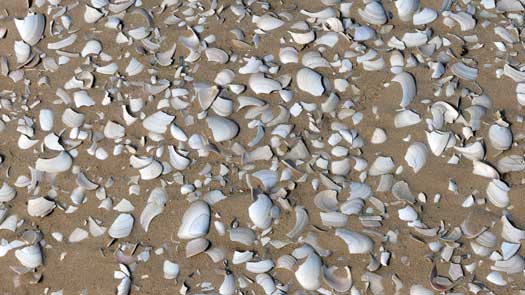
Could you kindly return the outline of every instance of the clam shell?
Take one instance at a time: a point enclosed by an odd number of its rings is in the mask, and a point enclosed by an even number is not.
[[[514,172],[521,171],[525,170],[525,159],[523,156],[517,155],[511,155],[501,158],[497,163],[497,168],[501,173]]]
[[[404,22],[408,22],[411,18],[415,11],[418,9],[419,5],[419,0],[398,0],[394,2],[398,13],[399,18]]]
[[[511,188],[507,184],[502,181],[498,179],[493,179],[489,183],[486,190],[488,200],[496,207],[504,208],[510,205],[510,200],[508,194]]]
[[[336,228],[335,235],[340,238],[347,244],[349,253],[352,254],[365,254],[370,252],[373,250],[374,242],[366,235],[356,232],[341,228]]]
[[[338,270],[338,267],[334,266],[329,267],[323,266],[323,279],[328,286],[336,291],[340,293],[344,293],[348,291],[353,285],[352,276],[350,269],[350,267],[346,266],[344,268],[346,276],[342,277],[343,276],[338,276],[334,273]]]
[[[16,195],[16,190],[8,184],[9,183],[4,182],[1,187],[0,190],[0,202],[8,202],[12,200]],[[1,219],[0,221],[1,223]]]
[[[358,9],[358,13],[364,21],[371,24],[380,25],[385,24],[387,20],[387,17],[381,2],[371,1],[366,5],[364,9]]]
[[[223,282],[221,284],[218,291],[220,295],[233,295],[235,292],[236,287],[234,275],[228,272],[227,272],[224,276]]]
[[[525,230],[520,229],[514,226],[509,219],[507,215],[504,214],[501,219],[502,223],[502,238],[506,240],[507,241],[514,243],[520,243],[520,240],[525,240]]]
[[[298,63],[299,59],[297,50],[295,48],[291,47],[283,47],[285,48],[281,48],[279,52],[279,56],[281,63],[285,64],[292,63]]]
[[[187,168],[191,163],[191,160],[177,152],[173,146],[168,146],[168,151],[169,155],[170,163],[172,167],[178,170],[183,170]]]
[[[39,120],[40,128],[44,131],[49,131],[53,129],[53,125],[54,117],[53,111],[49,109],[41,109],[39,113]]]
[[[401,128],[410,126],[415,125],[422,121],[420,115],[415,112],[411,110],[406,109],[399,112],[395,115],[394,122],[394,126],[397,128]]]
[[[424,166],[427,160],[428,151],[426,145],[420,142],[416,142],[411,145],[408,148],[404,158],[407,163],[414,171],[414,173],[418,173]]]
[[[242,252],[238,251],[234,251],[232,259],[232,263],[236,265],[239,264],[245,263],[249,261],[253,258],[253,252],[249,251],[244,251]]]
[[[296,78],[296,82],[299,89],[308,93],[314,96],[321,96],[325,90],[322,81],[322,76],[316,72],[308,68],[301,68],[297,73]]]
[[[338,212],[320,212],[321,222],[322,220],[323,225],[327,226],[338,227],[345,227],[348,221],[348,216],[342,213]]]
[[[181,239],[192,239],[202,237],[206,235],[209,231],[210,219],[211,212],[209,206],[205,202],[201,201],[194,201],[188,208],[184,214],[182,218],[182,223],[179,228],[177,236]]]
[[[168,260],[164,260],[163,265],[163,270],[164,278],[168,280],[176,279],[178,277],[180,270],[180,268],[178,264],[170,261]]]
[[[392,79],[392,82],[396,82],[400,84],[403,93],[402,98],[400,104],[400,106],[404,108],[407,107],[414,98],[416,96],[417,90],[415,81],[414,77],[410,74],[406,72],[402,72],[398,74]]]
[[[260,16],[255,16],[255,14],[252,18],[252,22],[255,23],[258,28],[264,31],[269,31],[274,30],[284,25],[284,22],[281,20],[268,14],[267,14]]]
[[[395,167],[395,165],[391,157],[382,156],[378,156],[372,164],[369,169],[369,175],[372,176],[379,176],[381,175],[390,173]]]
[[[254,225],[261,229],[265,229],[269,227],[272,223],[271,212],[273,205],[271,199],[267,196],[263,194],[259,194],[256,201],[251,204],[248,209],[249,216]]]
[[[28,14],[25,18],[21,19],[14,19],[15,25],[21,37],[25,42],[31,46],[36,45],[42,37],[44,32],[46,22],[45,20],[45,16],[37,13],[38,14]]]
[[[15,41],[14,44],[14,49],[17,63],[20,64],[24,64],[28,61],[31,56],[31,48],[29,45],[22,41]]]
[[[56,206],[55,202],[47,199],[43,197],[37,197],[39,198],[30,199],[27,203],[27,211],[30,216],[37,217],[43,217],[51,213]]]
[[[160,187],[155,187],[151,192],[146,205],[143,210],[140,216],[140,223],[143,229],[147,232],[150,224],[153,219],[157,216],[161,214],[168,199],[167,193],[164,188]]]
[[[263,73],[255,73],[250,76],[248,83],[252,91],[256,94],[269,94],[272,92],[277,91],[282,89],[282,88],[281,84],[277,81],[269,78],[266,78]]]
[[[507,285],[507,281],[505,281],[503,277],[499,272],[493,271],[486,276],[487,281],[495,285],[500,286],[505,286]]]
[[[488,133],[489,140],[493,148],[497,150],[503,151],[509,149],[511,146],[513,137],[510,128],[498,124],[494,124],[490,126]]]
[[[502,272],[504,272],[510,275],[511,274],[515,274],[523,272],[525,268],[525,260],[519,255],[514,255],[507,260],[503,260],[495,261],[494,265],[492,267],[491,265],[491,270]]]
[[[41,265],[42,265],[43,261],[42,253],[39,245],[38,244],[34,244],[15,251],[15,256],[22,265],[29,268],[35,268]]]
[[[104,128],[104,135],[106,138],[113,139],[117,139],[121,138],[125,136],[125,128],[121,125],[112,121],[108,120]]]
[[[86,239],[87,238],[88,238],[89,233],[86,231],[80,228],[75,228],[71,233],[68,238],[68,241],[71,243],[76,243]]]
[[[246,270],[252,273],[258,274],[262,273],[266,273],[274,267],[274,264],[272,260],[268,259],[256,262],[247,262],[246,265]]]
[[[154,133],[161,134],[165,133],[167,130],[168,125],[174,120],[175,116],[170,115],[162,111],[158,111],[145,118],[142,123],[143,127],[147,130]]]
[[[102,45],[100,41],[96,40],[88,40],[84,46],[80,54],[81,54],[82,57],[86,57],[92,55],[99,55],[102,51]]]
[[[95,23],[96,22],[104,16],[104,14],[97,9],[88,5],[86,5],[83,17],[84,17],[84,21],[89,24]]]
[[[447,147],[452,136],[451,132],[447,132],[436,130],[429,132],[425,131],[429,147],[433,154],[437,156],[440,156],[444,151]]]
[[[392,193],[396,199],[406,201],[410,203],[414,203],[415,202],[415,198],[412,194],[408,185],[405,181],[400,181],[395,183],[392,187]]]
[[[210,243],[207,239],[203,238],[199,238],[189,241],[186,245],[185,251],[186,253],[186,258],[189,258],[199,254],[203,252],[209,247]]]
[[[205,50],[205,54],[209,62],[215,62],[220,64],[224,64],[228,62],[229,58],[229,56],[224,50],[217,48],[208,48]]]
[[[64,124],[68,127],[73,128],[77,128],[82,126],[84,122],[85,116],[84,114],[80,113],[77,112],[69,108],[68,108],[66,109],[65,109],[62,115],[62,120]]]
[[[485,154],[485,150],[482,143],[478,142],[474,142],[464,147],[453,147],[458,151],[466,158],[472,160],[481,160],[484,158]]]
[[[316,195],[314,199],[314,203],[321,211],[328,212],[337,211],[337,203],[338,205],[337,196],[337,192],[334,190],[325,190],[316,194]]]
[[[453,64],[451,68],[452,73],[462,79],[467,80],[476,80],[477,78],[478,73],[478,69],[471,67],[468,66],[461,62],[460,62]]]
[[[474,160],[473,163],[473,174],[476,175],[488,178],[499,178],[499,174],[497,170],[488,164],[485,163],[481,161]]]
[[[255,232],[248,228],[237,228],[229,230],[229,237],[231,241],[240,243],[247,246],[251,246],[254,242],[256,238]]]
[[[133,228],[134,220],[133,216],[131,214],[125,213],[121,213],[113,222],[109,229],[108,228],[108,233],[110,237],[118,239],[119,238],[124,238],[128,236],[131,232]]]
[[[210,128],[212,132],[213,139],[217,142],[221,142],[230,140],[236,136],[239,132],[239,126],[232,120],[223,117],[217,116],[211,116],[206,119],[207,120],[208,128]]]
[[[73,161],[70,155],[66,152],[60,152],[57,156],[48,159],[38,158],[35,164],[35,168],[40,171],[44,172],[53,173],[58,173],[68,171],[71,166]]]
[[[264,274],[260,274],[256,275],[256,283],[262,287],[266,295],[268,295],[275,294],[276,289],[277,291],[276,285],[273,279],[269,274],[263,273]]]
[[[304,229],[308,224],[309,222],[308,214],[304,208],[300,206],[296,206],[295,209],[295,224],[291,231],[286,234],[290,238],[296,238]]]
[[[319,256],[315,253],[311,253],[302,264],[300,264],[295,273],[295,276],[297,280],[302,287],[307,290],[317,290],[321,285],[321,274],[322,262]]]

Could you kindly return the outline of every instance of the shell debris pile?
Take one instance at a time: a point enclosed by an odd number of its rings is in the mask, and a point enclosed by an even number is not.
[[[525,1],[513,0],[321,0],[317,1],[196,0],[4,0],[0,9],[0,294],[276,294],[364,294],[525,294],[525,213],[525,172],[523,107],[525,103]]]

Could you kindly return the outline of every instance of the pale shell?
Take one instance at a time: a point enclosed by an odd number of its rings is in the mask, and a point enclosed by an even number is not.
[[[297,72],[296,81],[297,85],[299,89],[308,93],[314,96],[319,96],[323,94],[325,90],[322,81],[322,76],[316,72],[310,69],[306,68],[302,68]]]
[[[206,119],[208,127],[211,129],[213,138],[217,142],[221,142],[230,140],[236,136],[239,132],[239,126],[232,120],[227,118],[216,116],[211,116]]]
[[[177,234],[180,239],[192,239],[204,236],[208,233],[210,222],[210,214],[211,214],[209,206],[205,202],[201,201],[194,201],[189,207],[184,214],[182,218],[182,223],[179,229]]]
[[[347,244],[349,253],[352,254],[365,254],[370,252],[373,250],[374,242],[366,235],[356,232],[341,228],[335,230],[335,235],[340,238]]]
[[[38,244],[34,244],[15,251],[15,256],[22,265],[29,268],[35,268],[41,265],[42,265],[43,259],[41,250],[39,245]]]
[[[25,42],[31,46],[36,45],[42,37],[45,27],[46,22],[45,20],[45,16],[41,14],[29,14],[23,19],[14,19],[15,25],[21,37]]]
[[[128,236],[131,232],[133,228],[134,220],[133,216],[130,214],[126,213],[122,213],[114,220],[112,224],[108,230],[108,233],[110,237],[118,239],[119,238],[124,238]]]
[[[414,171],[414,173],[418,173],[424,166],[427,160],[428,155],[428,151],[426,145],[420,142],[415,142],[408,148],[404,158],[407,163]]]

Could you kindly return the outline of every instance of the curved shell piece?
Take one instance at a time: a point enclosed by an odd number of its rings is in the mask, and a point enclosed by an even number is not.
[[[300,265],[295,273],[295,276],[297,280],[302,287],[307,290],[317,290],[321,285],[321,274],[322,262],[319,256],[315,253],[311,253],[311,254],[307,256],[306,260]]]
[[[408,148],[404,158],[407,163],[414,171],[414,173],[418,173],[424,166],[427,160],[428,155],[428,151],[426,145],[420,142],[415,142]]]
[[[56,156],[52,158],[46,159],[41,158],[37,159],[35,166],[36,169],[43,172],[54,173],[58,173],[66,171],[71,167],[73,161],[70,155],[66,152],[61,152]]]
[[[255,73],[250,76],[248,83],[253,92],[257,94],[269,94],[272,92],[277,91],[282,89],[282,88],[281,84],[277,81],[269,78],[266,78],[263,73]]]
[[[271,212],[273,205],[271,199],[267,196],[263,194],[259,194],[256,201],[251,204],[248,209],[249,216],[254,225],[261,229],[265,229],[269,227],[272,223]]]
[[[133,216],[130,214],[126,213],[122,213],[114,220],[112,224],[108,230],[108,234],[113,238],[124,238],[128,236],[131,232],[133,228],[134,220]]]
[[[418,9],[419,5],[419,0],[398,0],[394,2],[397,10],[399,18],[404,22],[408,22],[411,18],[415,11]]]
[[[45,16],[41,14],[28,14],[25,18],[21,19],[14,19],[15,25],[21,37],[25,42],[31,46],[36,45],[42,37],[45,27]]]
[[[221,142],[233,139],[238,134],[239,130],[239,126],[233,120],[218,116],[211,116],[207,118],[207,122],[208,128],[210,128],[212,132],[213,137],[216,142]]]
[[[381,25],[386,23],[387,19],[387,17],[384,9],[380,2],[372,1],[366,5],[364,9],[358,9],[358,12],[362,19],[368,23],[377,25]]]
[[[373,250],[374,242],[366,235],[356,232],[341,228],[337,228],[335,232],[336,236],[344,240],[348,247],[349,254],[365,254],[370,252]]]
[[[55,202],[47,199],[43,197],[37,197],[39,198],[30,199],[27,204],[27,211],[30,216],[37,217],[43,217],[51,213],[56,206]]]
[[[301,68],[297,73],[296,78],[296,82],[299,89],[308,93],[314,96],[321,96],[324,92],[324,87],[322,81],[322,76],[318,73],[308,68]]]
[[[486,191],[488,199],[494,206],[502,208],[508,207],[510,203],[508,193],[510,189],[508,185],[502,181],[498,179],[493,179],[488,185]]]
[[[35,268],[41,265],[43,261],[42,253],[39,244],[34,244],[15,251],[15,256],[22,265],[29,268]]]
[[[161,187],[155,187],[151,192],[146,205],[143,210],[140,216],[140,223],[144,230],[147,232],[150,224],[153,219],[160,214],[161,214],[168,199],[166,190]]]
[[[12,200],[16,195],[16,190],[7,183],[5,181],[0,188],[0,203],[3,202],[8,202]],[[1,219],[0,221],[1,223]]]
[[[191,239],[198,238],[204,236],[208,233],[210,222],[210,216],[211,214],[209,206],[204,202],[199,200],[192,203],[189,207],[184,214],[182,218],[182,223],[178,231],[178,237],[182,239]]]
[[[351,288],[353,284],[351,271],[349,266],[345,266],[344,268],[346,276],[338,276],[334,273],[339,269],[335,266],[327,267],[323,266],[323,280],[332,288],[336,291],[340,293],[346,292]]]
[[[512,133],[509,127],[503,126],[499,124],[494,124],[489,127],[488,135],[491,145],[496,149],[501,151],[509,149],[512,144],[512,140],[513,138]]]
[[[403,93],[401,103],[400,101],[400,106],[404,108],[407,107],[414,98],[416,95],[416,83],[414,77],[410,74],[406,72],[402,72],[398,74],[391,80],[394,82],[396,82],[400,84]]]

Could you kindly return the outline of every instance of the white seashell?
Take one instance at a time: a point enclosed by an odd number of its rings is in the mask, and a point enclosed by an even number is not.
[[[422,121],[420,115],[415,112],[411,110],[406,109],[399,112],[395,115],[394,122],[394,126],[397,128],[401,128],[410,126],[415,125]]]
[[[51,150],[58,151],[63,151],[65,150],[63,146],[62,146],[59,141],[61,139],[53,133],[49,133],[44,139],[44,143],[45,147]]]
[[[273,205],[271,199],[267,196],[263,194],[259,194],[256,201],[251,204],[248,209],[249,216],[254,225],[261,229],[265,229],[269,227],[272,223],[271,212]]]
[[[0,190],[0,203],[4,202],[8,202],[12,200],[16,195],[16,190],[9,185],[8,183],[4,182],[1,187]],[[1,219],[0,222],[2,221]]]
[[[218,291],[220,295],[233,295],[235,292],[236,287],[235,280],[235,279],[232,273],[228,272],[227,272],[224,277],[223,281],[220,286]]]
[[[38,158],[35,164],[35,168],[40,171],[44,172],[53,173],[58,173],[68,171],[71,166],[73,161],[70,155],[66,152],[60,152],[57,156],[48,159]]]
[[[520,243],[520,240],[524,240],[525,238],[525,230],[522,230],[514,226],[510,221],[507,216],[504,213],[501,219],[502,223],[502,238],[507,241],[514,243]]]
[[[300,206],[296,206],[295,209],[295,224],[291,231],[287,233],[287,236],[292,239],[297,237],[304,229],[308,224],[309,222],[308,214],[304,208]]]
[[[345,277],[338,276],[334,273],[338,270],[338,267],[334,266],[329,267],[323,266],[323,279],[328,286],[336,291],[340,293],[344,293],[348,291],[352,286],[353,282],[352,280],[352,276],[350,268],[346,265],[344,268],[346,275]]]
[[[91,216],[89,217],[88,218],[88,224],[89,232],[93,237],[97,237],[101,236],[106,232],[106,228],[102,226],[99,225],[96,220],[94,220]]]
[[[333,161],[331,162],[330,171],[332,174],[345,176],[346,175],[350,172],[351,166],[350,159],[346,158],[345,159],[337,161]]]
[[[419,0],[398,0],[394,2],[394,3],[398,12],[398,15],[400,19],[404,22],[408,22],[411,18],[414,13],[418,8],[419,6]]]
[[[229,232],[229,237],[231,241],[240,243],[244,245],[249,246],[253,244],[256,238],[255,234],[251,229],[247,228],[234,228],[236,229],[231,229]]]
[[[299,33],[289,32],[290,36],[291,35],[294,42],[300,45],[304,45],[309,43],[315,40],[315,35],[314,31],[309,31],[305,33]]]
[[[408,185],[405,181],[398,181],[393,185],[391,189],[392,193],[396,199],[406,201],[410,203],[414,203],[415,202],[415,198],[412,194]]]
[[[468,66],[461,62],[460,62],[453,64],[451,68],[452,73],[462,79],[467,80],[476,80],[478,75],[478,69],[471,67]]]
[[[80,228],[75,228],[71,233],[68,238],[68,241],[71,243],[76,243],[86,239],[87,238],[88,238],[89,233],[86,231]]]
[[[258,16],[254,15],[252,18],[252,22],[255,23],[258,28],[264,31],[269,31],[274,30],[282,26],[284,23],[283,21],[279,19],[268,14],[264,14],[266,15]]]
[[[164,188],[160,187],[155,187],[151,192],[146,205],[140,216],[140,223],[144,230],[147,232],[150,224],[153,219],[160,214],[161,214],[168,199],[167,193]]]
[[[375,160],[372,164],[369,169],[369,175],[372,176],[378,176],[390,173],[395,167],[395,165],[391,157],[380,156],[375,159]]]
[[[383,129],[379,128],[375,128],[372,135],[370,142],[373,144],[381,144],[387,141],[388,138],[386,133]]]
[[[300,285],[306,290],[317,290],[321,285],[321,272],[322,262],[319,256],[315,253],[311,253],[311,254],[307,256],[306,260],[300,265],[295,273],[295,276]]]
[[[134,76],[140,74],[144,68],[144,65],[134,58],[131,58],[131,59],[128,65],[125,70],[128,76]]]
[[[256,275],[256,283],[262,287],[266,295],[270,295],[275,294],[276,289],[277,291],[276,285],[273,279],[269,274],[263,273],[264,274],[260,274]]]
[[[510,155],[504,157],[499,160],[497,164],[497,168],[501,173],[514,172],[521,171],[525,170],[525,159],[523,156],[517,155]]]
[[[230,116],[233,112],[233,101],[219,96],[219,97],[216,98],[211,107],[214,112],[220,116],[225,117]]]
[[[485,154],[485,150],[483,146],[484,145],[479,142],[475,142],[463,147],[453,147],[468,159],[471,160],[481,160],[484,158]]]
[[[422,31],[418,31],[414,32],[408,32],[404,34],[402,38],[402,42],[406,45],[407,48],[411,48],[418,47],[425,45],[427,43],[428,39],[426,32]]]
[[[223,69],[217,74],[214,80],[214,83],[219,84],[217,85],[225,86],[233,82],[234,78],[235,78],[235,74],[232,70],[228,69]]]
[[[121,213],[113,222],[108,231],[109,236],[116,239],[120,238],[124,238],[128,236],[131,232],[133,228],[134,220],[133,216],[131,214],[125,213]]]
[[[175,116],[173,116],[161,111],[158,111],[145,118],[142,123],[143,127],[147,130],[154,133],[161,134],[165,133],[167,129],[167,126],[174,120]]]
[[[83,90],[79,91],[76,91],[74,94],[74,99],[75,105],[78,109],[79,108],[83,106],[91,106],[95,105],[95,101],[91,98],[87,91]]]
[[[181,239],[192,239],[204,236],[208,233],[210,222],[210,214],[211,214],[209,206],[205,202],[201,201],[194,201],[189,207],[184,214],[182,218],[182,223],[179,228],[177,236]]]
[[[289,255],[282,255],[284,256],[280,256],[277,260],[276,268],[285,269],[290,270],[288,271],[293,271],[293,268],[297,261],[293,256]]]
[[[220,64],[224,64],[228,62],[229,58],[229,56],[224,50],[217,48],[208,48],[205,50],[205,54],[209,62],[215,62]]]
[[[515,68],[508,64],[505,64],[503,74],[506,76],[510,77],[514,82],[521,83],[525,82],[525,72],[515,69]]]
[[[163,270],[164,278],[168,280],[172,280],[177,278],[179,274],[180,270],[180,269],[179,265],[168,260],[164,260],[163,265]]]
[[[418,219],[418,215],[414,208],[408,205],[403,208],[399,209],[398,208],[398,213],[399,219],[405,221],[410,222],[414,221]]]
[[[306,68],[301,68],[297,73],[296,78],[296,82],[299,89],[308,93],[314,96],[321,96],[325,90],[322,81],[322,76],[316,72],[310,69]]]
[[[497,170],[491,166],[481,161],[475,160],[473,162],[473,174],[476,175],[488,178],[497,179],[499,178],[499,174]]]
[[[107,75],[114,75],[118,70],[118,64],[116,63],[111,63],[104,66],[97,66],[96,68],[96,72],[99,73]]]
[[[400,84],[403,93],[401,103],[400,101],[400,106],[404,108],[407,107],[414,98],[416,96],[417,88],[416,90],[416,85],[414,77],[410,74],[406,72],[402,72],[398,74],[391,80]]]
[[[366,235],[356,232],[352,231],[342,228],[336,228],[335,235],[343,240],[347,244],[349,253],[352,254],[364,254],[369,253],[373,250],[374,242]]]
[[[327,7],[317,12],[310,12],[305,10],[301,10],[300,13],[307,16],[311,18],[326,19],[330,18],[335,17],[337,16],[338,12],[335,8],[331,7]]]
[[[342,213],[338,212],[320,212],[321,222],[322,220],[323,225],[327,226],[338,227],[345,227],[348,221],[348,216]]]
[[[277,91],[282,89],[282,88],[281,84],[277,81],[269,78],[266,78],[263,73],[255,73],[250,76],[248,83],[253,92],[257,94],[269,94],[272,92]]]
[[[59,41],[53,43],[49,43],[47,44],[47,48],[51,50],[59,50],[65,48],[74,44],[78,36],[76,34],[72,34],[67,37]]]
[[[414,173],[418,173],[424,166],[427,160],[427,156],[428,152],[426,145],[420,142],[415,142],[408,148],[404,158],[407,163],[414,171]]]
[[[382,5],[380,2],[372,1],[366,5],[364,9],[358,9],[358,12],[362,19],[366,22],[371,24],[380,25],[385,24],[387,20],[386,14]]]
[[[460,26],[461,31],[466,31],[474,29],[476,24],[476,20],[469,14],[465,12],[461,11],[457,13],[451,13],[447,16],[449,17],[456,21]]]
[[[447,147],[452,136],[451,132],[447,132],[436,130],[430,132],[426,131],[425,131],[429,147],[433,154],[437,156],[440,156],[444,151]]]
[[[510,187],[502,181],[498,179],[492,179],[489,183],[486,190],[487,195],[488,199],[491,203],[497,207],[503,208],[508,207],[510,203],[508,193],[510,191]]]
[[[488,136],[491,144],[494,149],[502,151],[509,149],[512,144],[512,137],[513,139],[512,133],[509,127],[506,127],[496,123],[496,124],[491,125],[488,132]]]
[[[244,251],[242,252],[238,251],[234,251],[233,257],[232,259],[232,263],[236,265],[239,264],[245,263],[249,261],[253,258],[253,252],[249,251]]]
[[[495,262],[493,266],[491,266],[491,270],[502,272],[504,272],[510,275],[513,274],[522,273],[525,268],[525,260],[519,255],[514,255],[507,260],[503,260],[495,261]],[[519,244],[515,244],[518,245],[519,248]]]
[[[279,56],[281,63],[285,64],[292,63],[298,63],[299,59],[297,50],[295,48],[291,47],[283,47],[285,48],[281,48],[279,52]]]
[[[434,295],[434,292],[430,290],[419,284],[415,284],[410,287],[410,295]]]
[[[360,199],[352,199],[348,200],[341,205],[340,209],[343,214],[350,215],[358,215],[361,211],[365,205],[363,200],[359,198]]]
[[[41,250],[39,244],[34,244],[15,251],[15,256],[22,265],[29,268],[35,268],[41,265],[42,265],[43,259]]]
[[[33,146],[38,143],[38,140],[32,140],[25,135],[23,134],[21,134],[19,138],[17,143],[19,148],[23,150],[25,150],[29,149]]]
[[[183,170],[187,168],[191,163],[191,160],[186,157],[182,156],[181,154],[177,152],[173,146],[168,146],[168,151],[169,155],[170,163],[172,167],[178,170]]]
[[[268,259],[256,262],[247,262],[246,265],[246,270],[252,273],[256,273],[257,274],[261,273],[265,273],[272,269],[274,266],[273,260]]]
[[[88,5],[86,5],[83,17],[84,17],[84,21],[89,24],[95,23],[96,22],[105,15],[97,9]]]
[[[373,29],[367,26],[361,25],[363,26],[356,27],[354,33],[353,39],[356,41],[364,41],[369,40],[375,37],[376,33]]]
[[[68,127],[73,128],[77,128],[82,126],[84,122],[85,116],[84,114],[80,113],[77,112],[69,108],[68,108],[66,109],[65,109],[62,115],[62,120],[64,124]]]
[[[32,46],[36,45],[42,37],[44,32],[46,22],[45,20],[45,16],[41,14],[28,14],[25,18],[21,19],[14,18],[15,25],[22,39],[28,44]]]
[[[29,45],[22,41],[15,41],[14,43],[14,47],[16,58],[17,63],[20,64],[24,64],[28,61],[31,56],[31,48]]]
[[[506,286],[507,284],[507,283],[499,272],[493,271],[489,273],[486,278],[488,282],[498,286]]]
[[[53,111],[49,109],[41,109],[39,113],[39,122],[40,126],[43,131],[49,131],[53,129],[53,125],[54,117]]]
[[[37,217],[43,217],[51,213],[56,206],[55,202],[47,199],[43,197],[37,197],[39,198],[30,199],[27,204],[27,211],[30,216]]]
[[[81,54],[82,57],[86,57],[91,55],[95,55],[95,56],[99,55],[102,51],[102,45],[100,41],[96,40],[90,40],[88,41],[87,41],[82,50],[80,54]]]
[[[316,194],[315,198],[314,199],[314,203],[321,211],[328,212],[336,211],[338,202],[337,199],[337,192],[334,190],[325,190]]]
[[[236,136],[239,132],[239,127],[236,122],[227,118],[216,116],[211,116],[206,119],[208,127],[211,129],[213,138],[217,142],[221,142],[230,140]]]
[[[124,137],[125,133],[125,128],[121,125],[112,121],[108,120],[104,128],[104,135],[106,138],[113,139],[118,139]]]
[[[192,240],[187,243],[185,248],[186,258],[189,258],[199,254],[203,252],[209,247],[210,243],[207,239],[203,238],[198,238]]]

